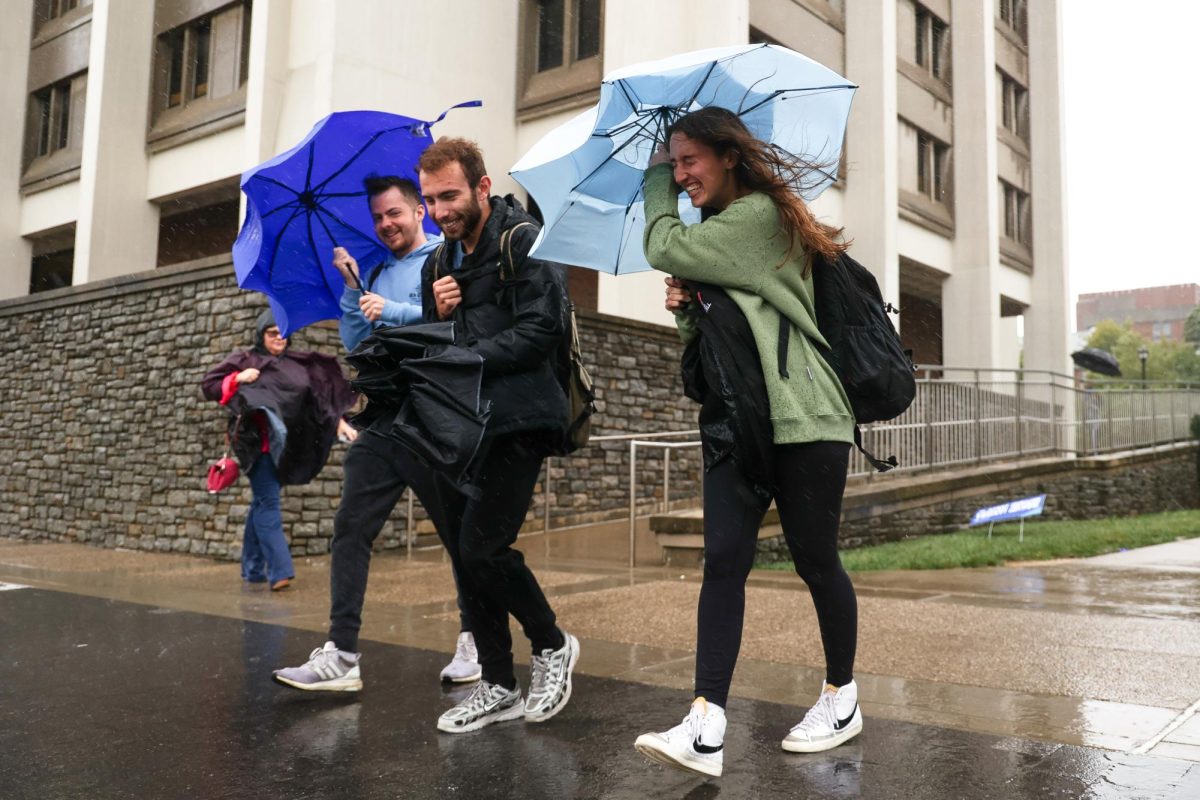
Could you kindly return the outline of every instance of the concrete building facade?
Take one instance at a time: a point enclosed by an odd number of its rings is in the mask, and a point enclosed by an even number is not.
[[[0,103],[24,111],[24,125],[0,135],[0,299],[183,264],[227,252],[239,224],[238,174],[298,141],[317,120],[334,111],[369,107],[431,119],[452,103],[480,98],[483,109],[454,112],[434,133],[469,136],[482,144],[499,191],[525,194],[504,172],[539,137],[597,99],[601,75],[618,67],[687,50],[755,41],[778,42],[808,55],[859,83],[847,135],[841,181],[813,205],[820,217],[846,228],[857,258],[877,273],[884,295],[902,308],[900,328],[919,362],[1014,369],[1018,363],[1017,319],[1024,317],[1024,367],[1067,372],[1070,325],[1064,204],[1060,11],[1055,0],[938,0],[506,0],[455,0],[429,4],[372,0],[15,0],[0,33]],[[660,276],[644,274],[616,278],[574,269],[571,282],[578,303],[604,314],[665,324]]]
[[[1185,341],[1184,331],[1186,319],[1200,304],[1200,284],[1193,283],[1106,292],[1080,294],[1076,304],[1077,326],[1080,331],[1087,331],[1101,321],[1110,320],[1120,324],[1130,321],[1136,333],[1148,340]]]

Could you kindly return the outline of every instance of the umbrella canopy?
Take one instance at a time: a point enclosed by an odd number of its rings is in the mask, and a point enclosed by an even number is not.
[[[1080,368],[1103,375],[1113,377],[1121,377],[1121,373],[1117,359],[1109,352],[1096,348],[1085,348],[1071,354],[1074,363]]]
[[[284,337],[312,322],[340,317],[339,301],[344,283],[340,273],[332,265],[332,248],[345,247],[362,267],[365,275],[384,262],[389,254],[376,237],[362,181],[369,174],[411,176],[421,153],[433,142],[428,128],[445,117],[445,113],[432,122],[376,111],[336,112],[319,121],[297,146],[243,173],[241,187],[247,198],[246,216],[233,248],[233,262],[240,287],[265,293]],[[429,215],[423,224],[428,233],[438,232]],[[477,100],[462,106],[481,105]]]
[[[641,177],[668,126],[686,113],[714,105],[737,113],[753,134],[814,166],[811,183],[801,192],[810,201],[835,180],[852,96],[856,86],[831,70],[794,51],[774,45],[751,45],[696,51],[615,71],[604,78],[599,104],[550,132],[516,163],[509,173],[532,194],[543,214],[545,227],[533,250],[538,257],[616,274],[650,270],[641,247],[645,223]],[[699,212],[683,196],[679,214],[687,223],[700,222]]]

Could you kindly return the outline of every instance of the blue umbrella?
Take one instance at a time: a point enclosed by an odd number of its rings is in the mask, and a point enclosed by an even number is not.
[[[445,117],[445,112],[432,122],[376,111],[335,112],[318,122],[297,146],[243,173],[240,185],[247,198],[245,219],[233,248],[233,262],[240,287],[265,293],[282,334],[286,336],[312,322],[340,317],[339,300],[345,282],[331,262],[333,247],[344,246],[364,269],[364,277],[386,260],[388,252],[376,238],[361,179],[370,174],[411,176],[420,155],[433,141],[428,128]],[[438,232],[428,215],[423,226],[428,233]],[[477,100],[460,106],[481,106]]]
[[[618,274],[650,270],[641,248],[645,222],[642,193],[642,174],[668,126],[682,115],[703,107],[718,106],[737,113],[752,133],[815,166],[810,181],[801,194],[810,201],[834,181],[855,85],[831,70],[794,51],[774,45],[750,45],[697,51],[618,70],[604,78],[599,104],[545,135],[512,169],[509,174],[529,191],[544,214],[545,226],[533,252],[542,258]],[[699,213],[683,196],[679,212],[685,223],[699,222]]]

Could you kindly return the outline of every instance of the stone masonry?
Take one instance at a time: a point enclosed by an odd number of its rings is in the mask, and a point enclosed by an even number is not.
[[[220,257],[136,275],[0,302],[0,364],[6,377],[0,390],[4,413],[0,434],[0,535],[39,540],[78,541],[107,546],[237,557],[250,494],[245,478],[221,495],[209,495],[203,488],[206,466],[222,452],[225,411],[200,397],[198,378],[232,351],[252,345],[253,321],[265,304],[260,296],[237,289],[228,259]],[[580,312],[582,350],[596,382],[598,407],[593,436],[695,429],[696,406],[682,396],[678,339],[672,329]],[[597,442],[567,459],[554,458],[551,468],[551,527],[625,517],[628,512],[628,441]],[[327,553],[340,491],[345,445],[338,444],[322,474],[308,486],[284,488],[283,510],[293,554]],[[644,513],[661,503],[662,450],[639,455],[639,507]],[[672,497],[695,497],[698,449],[672,454]],[[321,323],[295,334],[291,347],[343,354],[335,323]],[[388,549],[404,543],[406,506],[401,502],[377,544]],[[526,527],[541,528],[546,495],[540,483]],[[430,529],[418,506],[417,531]]]

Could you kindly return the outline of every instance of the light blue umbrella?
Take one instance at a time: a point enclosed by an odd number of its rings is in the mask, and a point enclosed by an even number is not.
[[[600,103],[545,135],[509,172],[531,194],[542,212],[546,224],[532,252],[541,258],[617,274],[649,270],[641,245],[645,222],[642,191],[643,172],[668,126],[683,114],[714,105],[737,113],[753,134],[814,165],[813,180],[800,193],[810,201],[835,180],[852,96],[856,86],[835,72],[794,51],[774,45],[749,45],[696,51],[611,72],[601,85]],[[699,213],[682,194],[679,213],[685,223],[699,222]]]

